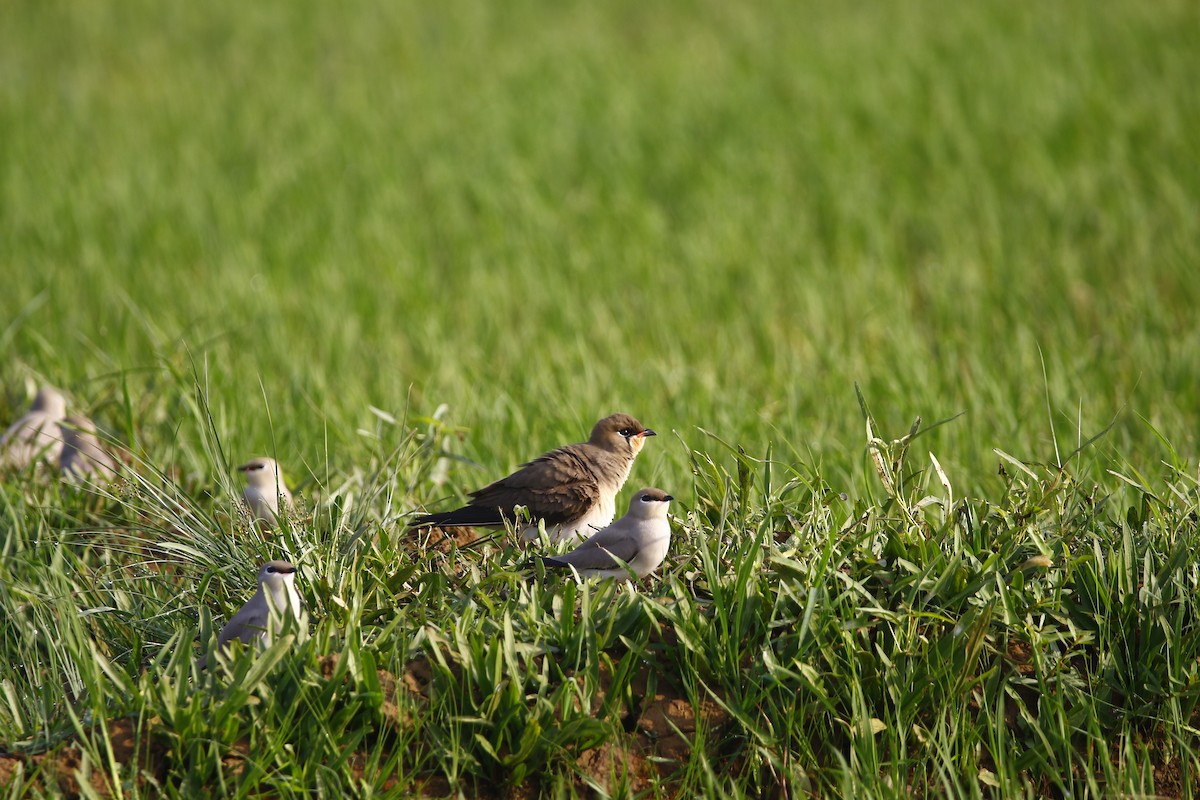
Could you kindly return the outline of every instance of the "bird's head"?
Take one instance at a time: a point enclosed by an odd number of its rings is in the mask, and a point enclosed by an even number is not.
[[[277,462],[273,459],[266,457],[259,457],[252,460],[238,467],[238,471],[243,473],[249,485],[256,488],[276,488],[277,482],[282,482],[282,477]]]
[[[260,569],[258,578],[259,582],[264,588],[277,590],[295,581],[296,567],[289,562],[276,560],[265,563]]]
[[[615,413],[597,422],[592,431],[589,442],[612,452],[625,453],[636,456],[644,445],[646,437],[657,435],[654,431],[645,427],[636,419],[628,414]]]
[[[66,413],[66,401],[62,394],[52,387],[43,385],[38,391],[31,406],[31,411],[43,413],[54,418],[62,418]]]
[[[639,518],[645,518],[666,517],[670,501],[675,498],[662,490],[655,488],[642,488],[630,499],[629,514]]]

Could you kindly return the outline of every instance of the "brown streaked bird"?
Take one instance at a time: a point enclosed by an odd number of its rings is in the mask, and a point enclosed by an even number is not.
[[[266,457],[258,457],[236,468],[246,477],[247,485],[243,492],[243,498],[254,520],[269,526],[277,525],[280,513],[280,505],[282,500],[285,514],[293,509],[293,498],[285,484],[281,468],[274,459]]]
[[[60,469],[65,479],[74,482],[97,481],[109,481],[117,475],[119,466],[117,460],[103,447],[98,438],[96,425],[91,419],[81,416],[68,416],[59,425],[62,432],[63,446],[59,461]]]
[[[630,501],[628,513],[616,522],[597,532],[573,550],[563,555],[542,557],[543,562],[552,567],[573,569],[579,577],[629,578],[633,575],[641,579],[652,573],[665,559],[670,543],[670,525],[667,514],[669,503],[674,498],[660,489],[646,488],[639,491]]]
[[[0,466],[22,469],[27,468],[39,458],[50,464],[57,464],[63,447],[62,432],[58,424],[66,416],[66,401],[62,394],[52,387],[43,386],[37,393],[29,410],[9,427],[0,439]]]
[[[627,413],[615,413],[597,422],[587,442],[567,445],[541,455],[510,475],[470,493],[472,498],[468,505],[455,510],[421,516],[414,520],[413,527],[501,526],[516,519],[516,507],[526,508],[533,522],[522,530],[523,539],[532,540],[538,537],[538,520],[543,521],[550,539],[555,542],[587,537],[610,523],[614,517],[616,496],[629,475],[634,460],[648,437],[656,434]]]

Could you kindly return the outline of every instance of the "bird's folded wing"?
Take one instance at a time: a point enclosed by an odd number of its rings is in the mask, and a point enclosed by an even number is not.
[[[600,486],[592,468],[585,461],[578,445],[571,445],[539,457],[508,477],[499,480],[472,493],[472,506],[510,510],[519,505],[528,507],[540,518],[544,518],[549,525],[580,518],[600,500]]]
[[[635,558],[640,549],[637,538],[631,534],[625,534],[608,538],[600,542],[590,540],[575,550],[561,556],[553,557],[552,563],[573,566],[577,569],[604,569],[618,566],[618,560],[628,563]]]
[[[222,630],[218,638],[217,646],[222,646],[234,639],[238,639],[245,643],[249,643],[262,634],[267,629],[268,617],[267,610],[264,604],[245,605],[226,625]]]

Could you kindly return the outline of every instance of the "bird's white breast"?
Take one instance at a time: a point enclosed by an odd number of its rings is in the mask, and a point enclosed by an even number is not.
[[[278,514],[278,493],[274,491],[265,491],[257,487],[251,486],[245,489],[243,495],[247,504],[257,520],[269,523],[276,522]]]
[[[647,540],[629,564],[630,568],[637,574],[639,578],[643,578],[655,570],[666,557],[670,543],[670,531],[668,522],[663,520],[661,526],[656,525],[653,537]]]
[[[280,629],[285,618],[290,615],[299,621],[303,619],[301,600],[293,582],[289,581],[282,586],[274,587],[268,587],[266,593],[270,609],[268,614],[269,620],[264,638],[268,642],[272,639],[269,634]]]

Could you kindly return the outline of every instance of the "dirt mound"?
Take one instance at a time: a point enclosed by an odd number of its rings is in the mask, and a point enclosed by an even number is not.
[[[707,699],[694,706],[683,693],[659,676],[651,693],[651,668],[647,664],[630,684],[632,710],[623,722],[626,732],[578,755],[575,762],[580,790],[590,786],[609,794],[621,788],[637,793],[650,787],[654,778],[667,778],[686,762],[698,727],[720,726],[728,717],[716,702]],[[118,719],[107,722],[111,762],[100,731],[94,731],[100,748],[89,748],[76,742],[47,753],[31,754],[0,753],[0,787],[27,783],[36,792],[59,792],[70,798],[92,795],[106,798],[120,795],[112,781],[113,764],[121,780],[129,781],[130,764],[136,764],[135,780],[139,788],[166,781],[170,756],[165,737],[156,737],[147,725],[139,729],[136,719]],[[375,670],[382,697],[379,712],[385,724],[397,732],[410,729],[413,721],[401,694],[426,702],[436,675],[427,659],[419,657],[407,663],[399,675],[383,669]],[[252,747],[243,739],[233,745],[223,759],[224,769],[233,777],[243,772]],[[445,797],[454,791],[442,775],[430,774],[413,787],[418,797]],[[369,780],[372,761],[367,753],[352,753],[347,760],[356,781]],[[342,657],[335,654],[321,658],[317,665],[325,681],[336,678]],[[600,689],[592,700],[591,711],[597,714],[611,685],[611,673],[602,669]],[[534,779],[495,797],[513,798],[538,795]],[[389,776],[384,788],[395,788],[396,778]],[[480,787],[480,797],[488,796],[489,787]]]
[[[9,786],[15,781],[32,776],[31,785],[36,792],[51,792],[55,789],[70,798],[91,794],[106,798],[122,794],[114,786],[105,762],[98,763],[78,745],[69,745],[52,752],[27,755],[8,753],[0,754],[0,786]],[[155,739],[148,730],[139,731],[135,720],[117,719],[107,723],[113,763],[119,768],[129,764],[137,763],[136,784],[144,789],[149,781],[162,782],[166,777],[166,747]],[[107,760],[107,753],[100,748],[100,758]]]
[[[649,788],[654,778],[668,778],[687,762],[698,727],[706,729],[722,725],[728,720],[728,714],[712,699],[702,699],[697,708],[678,687],[658,676],[652,694],[650,690],[653,665],[645,664],[629,683],[632,709],[621,722],[625,733],[580,754],[575,763],[582,782],[609,794],[619,794],[621,788],[636,793]],[[602,666],[599,676],[600,688],[591,700],[591,714],[598,714],[611,689],[612,677],[610,669]]]
[[[480,539],[480,535],[474,527],[432,527],[416,529],[413,541],[418,549],[427,550],[432,550],[442,553],[448,553],[457,548],[464,547]]]

